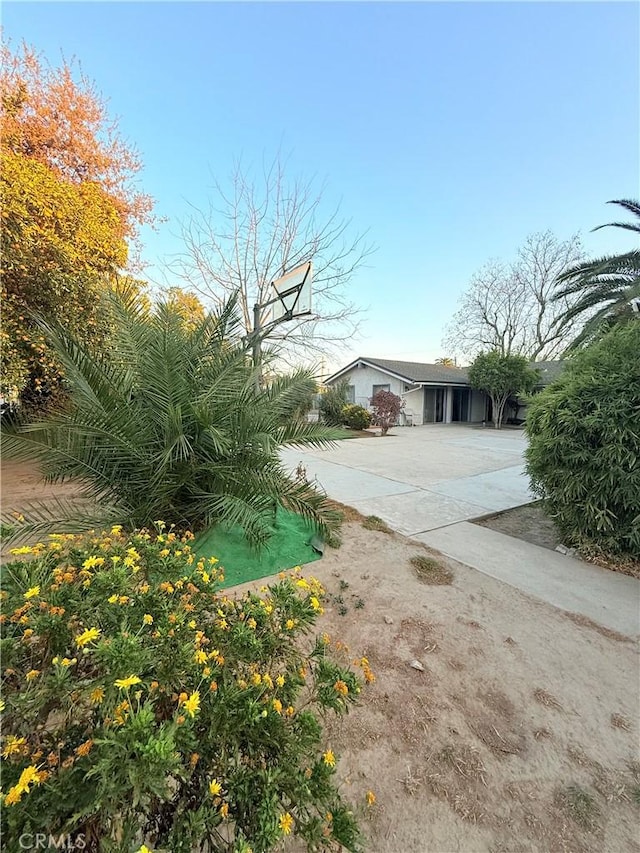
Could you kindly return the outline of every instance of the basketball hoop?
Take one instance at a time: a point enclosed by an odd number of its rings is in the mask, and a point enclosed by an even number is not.
[[[272,300],[272,313],[271,322],[291,319],[302,316],[311,315],[311,289],[313,274],[311,261],[298,266],[271,283],[277,297]]]
[[[312,262],[309,261],[299,265],[272,282],[271,285],[276,295],[263,304],[258,303],[254,304],[254,326],[252,334],[253,342],[253,362],[256,369],[256,377],[255,381],[256,393],[260,388],[260,380],[261,342],[269,330],[283,322],[311,314],[312,277],[313,278]],[[263,326],[262,321],[262,310],[271,307],[271,320]]]

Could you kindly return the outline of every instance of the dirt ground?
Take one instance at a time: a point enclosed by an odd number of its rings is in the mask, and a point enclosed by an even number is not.
[[[547,517],[539,504],[529,504],[492,515],[476,521],[475,523],[540,546],[554,550],[558,544],[562,544],[561,538],[551,519]]]
[[[344,794],[359,807],[370,850],[376,853],[413,853],[555,851],[640,851],[637,835],[640,801],[638,648],[631,640],[540,602],[473,570],[441,558],[454,575],[452,585],[427,586],[418,579],[409,561],[412,556],[429,553],[423,546],[398,535],[369,531],[355,520],[344,526],[344,545],[308,568],[326,585],[330,597],[319,628],[348,646],[350,657],[366,655],[377,678],[364,692],[361,703],[344,719],[328,721],[327,742],[339,755]],[[367,789],[375,792],[377,802],[370,809],[364,804]],[[411,668],[412,660],[420,661],[425,671]]]
[[[356,511],[348,514],[341,545],[307,568],[325,584],[328,599],[318,629],[329,633],[337,653],[349,660],[366,655],[377,679],[364,690],[359,703],[344,719],[327,718],[326,741],[339,757],[338,772],[345,797],[356,806],[370,853],[517,853],[521,851],[639,853],[640,782],[638,649],[636,642],[530,597],[483,574],[435,555],[422,545],[398,535],[364,528]],[[40,487],[29,468],[2,464],[3,512],[31,497],[44,497],[57,491]],[[452,584],[429,585],[419,578],[409,559],[419,555],[435,558],[452,573]],[[376,803],[366,806],[366,791],[374,791]],[[417,659],[423,670],[411,667]]]

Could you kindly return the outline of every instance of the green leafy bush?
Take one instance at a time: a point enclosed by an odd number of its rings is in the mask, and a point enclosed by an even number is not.
[[[354,815],[341,798],[334,781],[336,757],[323,741],[319,713],[345,713],[360,691],[362,683],[353,670],[330,657],[331,638],[308,636],[322,608],[323,589],[317,580],[292,572],[258,594],[230,597],[215,589],[222,573],[215,560],[195,560],[187,536],[139,531],[126,538],[117,525],[109,532],[77,539],[70,535],[51,536],[49,543],[14,550],[32,559],[5,566],[2,579],[2,675],[3,837],[12,850],[23,833],[82,838],[86,848],[103,853],[131,853],[145,848],[184,853],[199,851],[269,851],[289,832],[299,836],[312,849],[358,849],[359,835]],[[366,659],[361,660],[365,680],[373,680]]]
[[[57,483],[73,478],[90,501],[52,504],[35,502],[23,513],[36,531],[69,530],[68,518],[87,529],[123,520],[130,529],[147,527],[158,517],[183,529],[198,530],[216,524],[241,525],[252,544],[261,545],[268,541],[278,505],[302,515],[326,535],[336,521],[324,498],[309,483],[291,479],[278,454],[280,445],[326,446],[333,435],[319,424],[309,424],[293,416],[314,383],[305,371],[278,378],[258,392],[246,342],[242,342],[234,302],[220,312],[187,322],[168,304],[159,304],[151,314],[116,297],[104,307],[112,313],[112,346],[106,351],[94,352],[59,325],[46,326],[47,342],[63,366],[70,393],[69,405],[40,422],[23,424],[12,430],[3,430],[3,454],[21,460],[36,460],[49,480]]]
[[[526,453],[527,467],[535,494],[544,499],[548,511],[570,544],[577,545],[594,544],[606,552],[640,555],[640,321],[635,320],[610,332],[605,338],[569,360],[561,377],[533,399],[527,414],[526,428],[530,443]]]
[[[342,419],[344,424],[352,429],[359,430],[363,430],[370,426],[372,417],[369,411],[360,405],[354,404],[346,404],[342,410]]]
[[[329,426],[340,426],[343,422],[343,417],[342,412],[345,405],[347,405],[347,394],[348,382],[343,380],[325,391],[321,396],[319,404],[319,411],[322,421]]]

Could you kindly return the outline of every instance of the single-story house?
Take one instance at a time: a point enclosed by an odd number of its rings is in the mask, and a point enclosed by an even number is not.
[[[325,384],[332,385],[345,379],[348,383],[348,400],[366,408],[377,391],[386,389],[406,400],[402,417],[404,422],[416,425],[427,423],[481,422],[486,416],[486,400],[484,394],[470,388],[466,371],[458,367],[373,358],[360,357],[326,379]]]
[[[467,372],[464,368],[443,365],[364,357],[360,357],[326,379],[325,384],[329,386],[347,380],[347,401],[369,408],[372,397],[380,390],[387,390],[401,397],[406,402],[401,416],[401,423],[417,425],[432,423],[479,422],[490,420],[490,401],[485,394],[470,387]],[[541,387],[554,380],[562,368],[561,362],[540,362],[533,365],[541,371]]]

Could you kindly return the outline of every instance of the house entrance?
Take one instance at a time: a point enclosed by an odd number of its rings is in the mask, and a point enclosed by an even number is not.
[[[470,398],[470,389],[466,388],[453,388],[452,413],[452,422],[469,422]]]
[[[425,387],[424,392],[424,423],[442,423],[444,420],[444,414],[445,388],[441,388]]]

